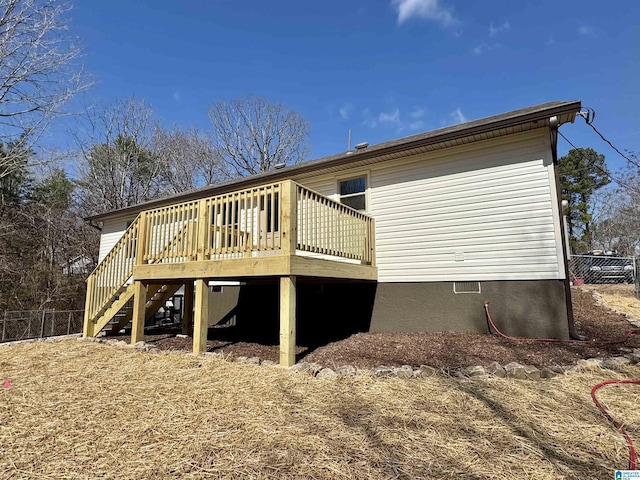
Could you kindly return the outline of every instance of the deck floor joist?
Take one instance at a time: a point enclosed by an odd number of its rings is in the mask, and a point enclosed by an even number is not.
[[[160,280],[165,281],[201,278],[233,280],[241,280],[249,277],[272,277],[295,276],[358,280],[377,280],[377,268],[373,266],[295,255],[283,256],[265,256],[250,258],[193,261],[178,263],[169,263],[138,265],[133,268],[133,279],[147,282]]]

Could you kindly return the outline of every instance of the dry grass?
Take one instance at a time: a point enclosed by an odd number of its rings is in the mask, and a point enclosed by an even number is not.
[[[622,313],[636,320],[640,320],[640,299],[636,298],[634,294],[635,290],[635,286],[631,285],[615,285],[619,288],[595,288],[594,290],[598,292],[602,303],[607,307],[617,312]]]
[[[0,347],[0,381],[10,377],[12,387],[0,390],[0,478],[46,479],[107,478],[129,479],[264,478],[390,479],[394,478],[537,479],[612,479],[614,468],[626,468],[628,451],[623,440],[592,404],[589,393],[593,384],[607,378],[639,376],[640,367],[630,367],[623,373],[602,372],[574,374],[542,382],[490,379],[473,381],[443,378],[419,380],[380,379],[364,376],[327,381],[277,368],[231,363],[214,356],[196,357],[179,353],[154,354],[73,340],[60,343],[31,343]],[[637,436],[640,427],[639,392],[631,387],[609,387],[600,394],[616,417],[626,419],[631,434]]]

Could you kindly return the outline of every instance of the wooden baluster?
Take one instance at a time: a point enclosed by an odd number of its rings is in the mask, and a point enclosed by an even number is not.
[[[205,199],[199,201],[198,206],[198,220],[197,218],[198,225],[197,248],[197,260],[206,260],[206,252],[207,228],[211,228],[207,224],[207,203]]]
[[[297,189],[296,184],[292,181],[284,181],[281,195],[282,209],[282,223],[281,234],[283,237],[281,241],[282,254],[287,256],[290,255],[295,255],[297,244],[297,227],[296,223],[297,213]]]
[[[274,249],[275,231],[275,218],[277,213],[275,207],[275,186],[273,185],[271,186],[270,205],[270,209],[271,213],[270,218],[270,230],[271,236],[270,249],[272,250]]]

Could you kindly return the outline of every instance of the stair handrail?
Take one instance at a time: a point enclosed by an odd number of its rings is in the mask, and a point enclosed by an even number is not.
[[[131,277],[133,273],[133,266],[138,262],[137,249],[139,226],[141,215],[138,215],[122,236],[102,261],[92,272],[89,277],[93,279],[93,282],[89,282],[89,278],[87,279],[89,291],[89,283],[95,288],[95,281],[103,270],[107,270],[109,260],[115,257],[120,249],[129,242],[128,245],[133,255],[129,257],[131,260],[125,264],[126,268],[120,270],[121,274],[113,278],[119,279],[111,282],[113,289],[103,291],[100,296],[101,302],[92,302],[93,309],[90,308],[90,315],[93,320],[105,311],[111,302],[113,297],[124,287]],[[190,225],[186,223],[173,237],[157,255],[159,258],[147,259],[151,263],[157,263],[161,261],[166,253],[170,251],[176,243],[182,240]],[[128,238],[129,229],[136,236],[133,238]],[[90,293],[96,295],[96,291]]]
[[[124,287],[133,273],[133,267],[136,263],[137,237],[140,215],[138,215],[110,250],[87,278],[87,288],[86,313],[89,318],[93,319],[107,308],[114,295]],[[113,264],[120,253],[124,253],[126,261]]]

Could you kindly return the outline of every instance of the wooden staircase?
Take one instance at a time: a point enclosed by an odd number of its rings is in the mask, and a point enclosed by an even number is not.
[[[145,321],[150,319],[175,293],[175,292],[181,288],[182,284],[152,284],[147,287],[147,300],[145,304]],[[124,308],[123,314],[113,316],[107,323],[112,320],[110,332],[115,334],[127,325],[132,318],[133,312],[133,308]],[[127,297],[127,302],[134,295],[130,294]],[[107,325],[100,325],[100,330]],[[96,325],[99,326],[100,322],[96,322]]]
[[[180,248],[185,241],[192,241],[193,221],[189,220],[172,235],[165,245],[155,245],[158,255],[151,256],[142,254],[145,242],[138,239],[145,238],[144,232],[146,225],[141,222],[139,215],[125,232],[121,238],[87,279],[87,294],[83,335],[88,336],[95,336],[111,323],[111,332],[116,332],[123,328],[132,318],[133,312],[132,308],[126,308],[135,295],[135,286],[133,280],[133,267],[137,264],[155,264],[173,250]],[[161,283],[149,284],[146,289],[145,308],[145,318],[150,319],[183,284],[179,283]]]

